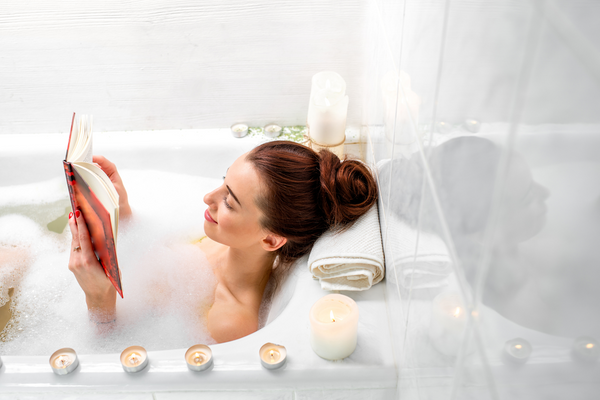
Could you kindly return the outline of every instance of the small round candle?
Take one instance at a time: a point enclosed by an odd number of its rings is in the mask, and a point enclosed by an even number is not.
[[[590,337],[578,337],[574,342],[572,348],[572,354],[575,359],[585,362],[589,363],[593,363],[597,361],[600,356],[600,343],[594,339]]]
[[[474,119],[468,119],[464,121],[463,126],[466,130],[472,133],[478,133],[480,129],[481,125],[479,121]]]
[[[350,297],[339,294],[331,294],[323,297],[316,302],[312,307],[309,315],[311,327],[310,338],[311,346],[317,355],[328,360],[339,360],[347,357],[353,353],[357,344],[357,336],[359,313],[358,307],[354,301]]]
[[[439,133],[443,133],[442,134],[451,132],[453,128],[452,125],[446,122],[438,122],[436,125],[436,129]]]
[[[54,352],[50,357],[49,362],[52,369],[55,374],[61,375],[65,375],[70,373],[76,369],[79,363],[76,353],[73,349],[69,348],[63,348]]]
[[[262,366],[267,369],[274,369],[281,368],[285,364],[287,357],[287,352],[284,346],[271,343],[266,343],[260,348],[259,353],[260,358]]]
[[[239,138],[241,138],[247,135],[248,131],[248,125],[240,123],[231,126],[231,131],[234,137]]]
[[[138,372],[142,370],[147,366],[148,362],[148,358],[146,350],[140,346],[130,346],[124,350],[121,354],[120,359],[122,366],[125,371],[130,373],[134,373]]]
[[[273,138],[277,137],[281,134],[282,130],[282,127],[278,125],[274,124],[271,124],[264,127],[264,132],[265,136]]]
[[[197,371],[203,371],[211,367],[213,363],[212,356],[212,351],[208,346],[201,344],[196,345],[192,346],[187,350],[185,354],[185,358],[187,365],[190,370]]]
[[[503,351],[503,359],[509,362],[518,364],[522,364],[526,363],[528,359],[532,352],[532,347],[530,343],[524,339],[520,338],[516,338],[506,342]]]

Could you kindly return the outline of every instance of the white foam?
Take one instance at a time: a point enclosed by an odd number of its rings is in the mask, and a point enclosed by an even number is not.
[[[117,321],[113,327],[103,332],[88,320],[84,294],[68,267],[71,237],[68,227],[62,235],[55,234],[25,217],[12,215],[0,218],[0,243],[26,249],[31,257],[30,264],[20,282],[1,278],[4,286],[17,284],[12,306],[15,315],[2,335],[0,355],[46,355],[61,347],[73,347],[79,354],[117,352],[133,344],[141,345],[150,350],[184,348],[196,343],[213,343],[206,329],[206,314],[213,301],[216,280],[204,255],[190,240],[203,236],[204,211],[206,207],[202,200],[204,194],[221,184],[219,180],[160,172],[140,171],[121,171],[134,213],[134,219],[130,225],[122,225],[118,240],[118,255],[124,293],[124,299],[117,298]],[[35,195],[46,196],[44,190],[32,190],[33,196],[16,196],[6,204],[19,204],[19,202],[42,203]],[[47,190],[53,190],[53,184],[43,183]]]

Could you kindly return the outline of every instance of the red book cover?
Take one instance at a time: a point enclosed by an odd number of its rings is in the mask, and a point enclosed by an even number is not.
[[[123,297],[120,275],[117,259],[115,245],[110,217],[109,213],[70,162],[65,160],[63,163],[68,187],[71,204],[74,211],[79,209],[83,215],[89,231],[94,251],[106,274],[121,297]],[[72,123],[69,141],[70,143],[73,127],[73,123]]]

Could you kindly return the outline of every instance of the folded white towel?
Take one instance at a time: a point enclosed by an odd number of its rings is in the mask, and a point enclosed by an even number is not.
[[[383,227],[388,259],[388,264],[394,268],[388,277],[394,281],[399,280],[404,287],[421,288],[427,288],[443,286],[449,283],[447,279],[452,270],[451,258],[444,242],[440,237],[432,233],[423,231],[419,232],[391,213],[387,219],[387,226]]]
[[[315,243],[309,257],[308,263],[309,269],[314,276],[320,280],[322,290],[348,290],[359,291],[368,289],[373,285],[381,281],[384,276],[384,258],[377,206],[375,205],[365,214],[358,219],[350,228],[343,232],[329,231],[322,235]]]

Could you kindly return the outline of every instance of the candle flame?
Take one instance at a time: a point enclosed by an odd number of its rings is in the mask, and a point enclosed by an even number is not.
[[[62,368],[66,368],[68,366],[72,363],[69,357],[61,355],[56,359],[54,363],[56,367]]]
[[[134,366],[140,363],[141,361],[141,356],[135,352],[130,354],[129,355],[127,358],[128,362],[132,365]]]
[[[193,362],[197,364],[198,365],[202,365],[200,364],[204,363],[204,357],[202,353],[196,352],[193,356]]]
[[[586,346],[586,348],[590,349],[594,348],[594,344],[592,343],[588,343]]]
[[[272,350],[271,349],[269,353],[270,357],[272,363],[274,360],[274,351]]]
[[[457,307],[454,312],[453,315],[454,317],[458,317],[461,311],[460,307]]]
[[[332,321],[332,322],[336,322],[335,317],[333,311],[334,310],[330,310],[330,317]]]
[[[521,349],[522,347],[522,345],[520,344],[518,344],[516,345],[515,346],[516,349]]]

